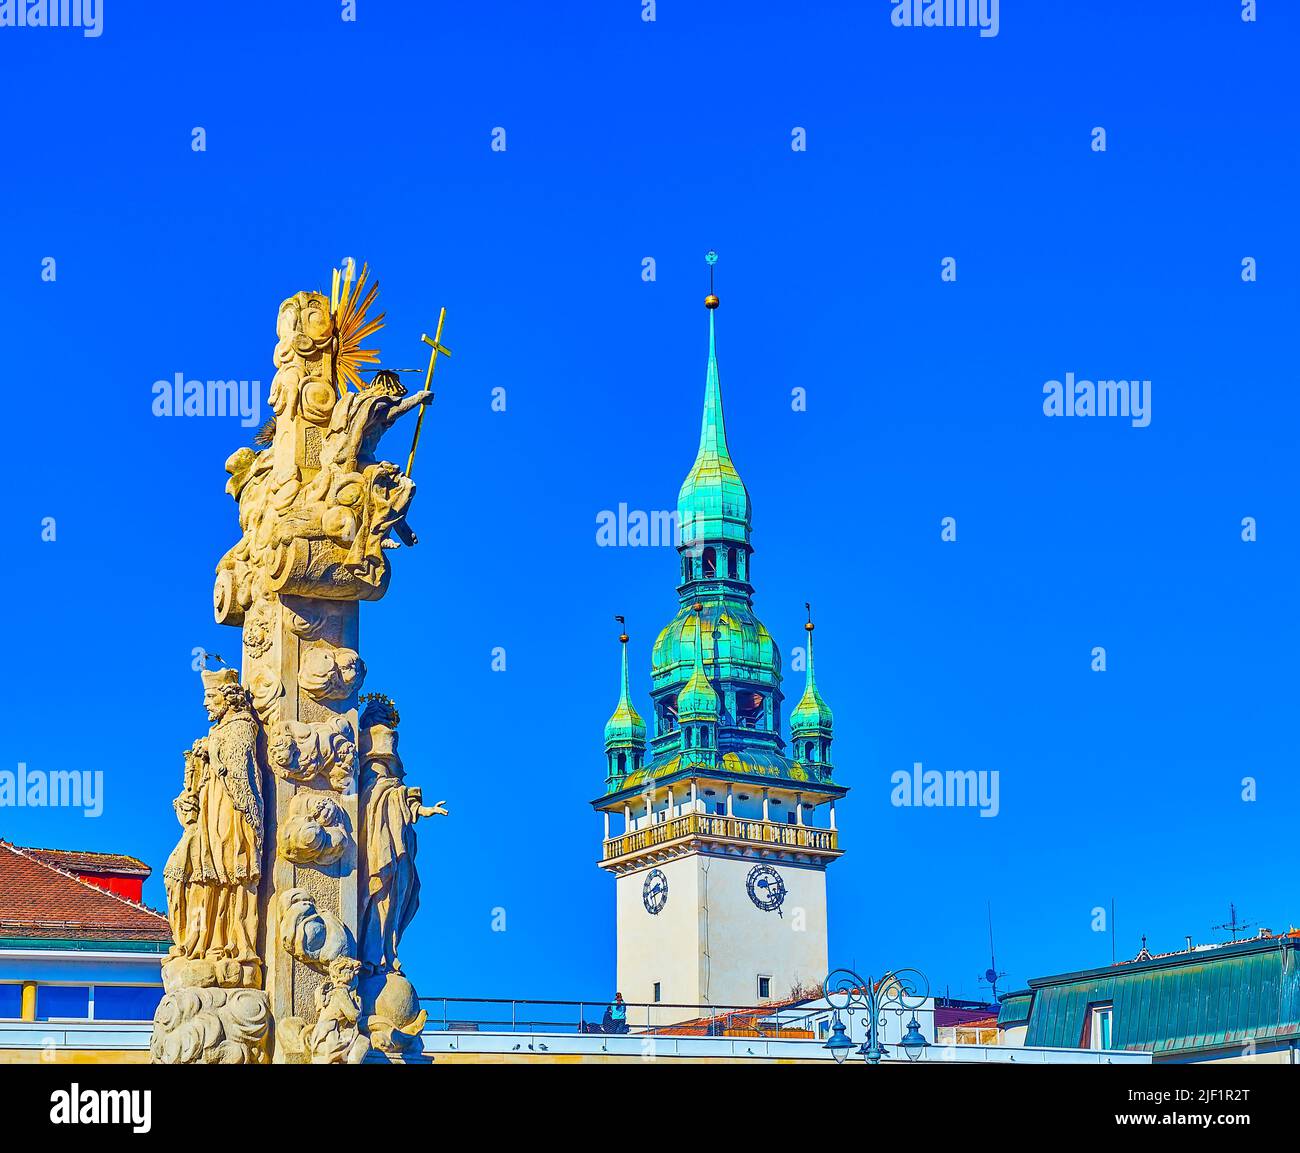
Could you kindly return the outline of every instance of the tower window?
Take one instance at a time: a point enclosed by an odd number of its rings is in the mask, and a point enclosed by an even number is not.
[[[657,981],[653,983],[653,996],[652,998],[654,1003],[660,1003],[662,999],[662,991],[661,982]]]
[[[812,761],[814,758],[814,747],[812,742],[807,742],[805,746],[805,760]]]
[[[717,565],[716,560],[716,550],[711,546],[705,548],[702,555],[703,575],[706,580],[715,577]]]
[[[677,728],[677,718],[675,706],[669,700],[659,701],[657,708],[657,729],[660,734],[671,732]]]
[[[734,547],[728,550],[727,559],[727,577],[734,578],[738,575],[737,564],[737,551]]]
[[[764,711],[765,699],[761,693],[747,692],[738,692],[736,696],[736,705],[737,721],[742,727],[753,728],[761,727]]]
[[[626,772],[626,753],[620,752],[617,757],[617,774],[622,777]]]

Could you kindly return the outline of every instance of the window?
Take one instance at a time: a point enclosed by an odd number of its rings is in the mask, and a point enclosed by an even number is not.
[[[22,986],[18,984],[0,984],[0,1019],[20,1019],[22,1010]]]
[[[734,579],[738,575],[737,562],[737,553],[735,547],[728,550],[727,576]]]
[[[661,1003],[661,995],[662,991],[661,986],[661,982],[657,981],[653,983],[653,1003]]]
[[[716,577],[716,550],[711,546],[704,549],[702,555],[702,568],[704,579],[710,579]]]
[[[626,774],[626,754],[623,752],[619,752],[617,759],[617,775],[622,776]]]
[[[42,1021],[57,1019],[73,1019],[88,1020],[90,1016],[90,987],[84,986],[38,985],[37,990],[36,1019]]]
[[[797,812],[791,811],[786,814],[788,824],[797,824]]]
[[[97,1021],[151,1021],[163,994],[162,986],[96,986],[94,994],[94,1016]]]
[[[759,975],[757,978],[757,994],[759,1000],[766,1000],[771,998],[771,981],[772,979],[770,975]]]
[[[714,805],[715,814],[721,816],[725,816],[726,812],[726,807],[725,802],[715,802]]]
[[[1090,1017],[1090,1048],[1094,1050],[1108,1050],[1112,1048],[1112,1024],[1113,1008],[1111,1004],[1093,1006]]]
[[[745,692],[738,692],[736,698],[736,709],[738,722],[741,726],[749,728],[759,728],[763,720],[765,699],[761,693]]]

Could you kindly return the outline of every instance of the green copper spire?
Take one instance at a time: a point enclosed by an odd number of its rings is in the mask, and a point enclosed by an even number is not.
[[[694,646],[694,662],[692,674],[677,697],[677,715],[679,724],[703,723],[717,722],[720,703],[719,697],[706,675],[702,659],[704,632],[701,619],[702,605],[696,604],[695,609],[695,621],[696,637]]]
[[[809,619],[805,625],[808,643],[807,654],[806,686],[803,695],[791,713],[790,722],[791,735],[796,759],[807,764],[825,766],[825,773],[829,774],[830,746],[833,735],[833,714],[817,688],[815,673],[813,639],[814,626],[809,607]]]
[[[620,637],[621,645],[621,688],[618,704],[605,728],[605,742],[607,747],[613,744],[631,745],[638,744],[644,748],[646,737],[646,725],[634,707],[630,698],[627,647],[628,635],[623,633]]]
[[[750,525],[750,497],[730,456],[727,442],[716,350],[715,315],[719,300],[711,291],[705,302],[709,312],[709,345],[704,406],[699,447],[695,461],[679,492],[678,513],[683,545],[697,549],[704,545],[748,544]]]
[[[616,789],[628,774],[641,769],[644,759],[647,732],[645,723],[632,704],[630,697],[627,650],[628,636],[624,631],[619,637],[621,645],[621,684],[619,701],[605,728],[605,745],[608,766],[607,788]],[[624,617],[616,617],[620,624],[624,623]]]

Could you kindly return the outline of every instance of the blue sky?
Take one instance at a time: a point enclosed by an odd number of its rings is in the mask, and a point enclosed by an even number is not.
[[[270,380],[277,304],[350,256],[369,261],[381,284],[386,364],[423,365],[420,337],[446,305],[448,345],[416,466],[418,549],[397,554],[391,594],[361,611],[368,686],[397,698],[408,776],[454,815],[422,826],[423,907],[402,948],[423,994],[600,998],[613,984],[613,881],[595,867],[601,827],[586,803],[603,788],[602,727],[617,695],[616,612],[628,615],[634,686],[644,705],[651,642],[675,609],[672,551],[595,546],[600,510],[670,508],[695,452],[706,361],[705,250],[718,250],[718,347],[733,455],[754,501],[756,607],[789,658],[809,599],[818,612],[818,680],[835,713],[844,856],[830,871],[832,964],[922,966],[938,986],[973,996],[987,960],[986,903],[991,900],[1005,984],[1111,959],[1091,911],[1116,900],[1119,955],[1212,939],[1230,904],[1278,931],[1300,918],[1287,861],[1300,794],[1295,723],[1297,179],[1294,55],[1300,10],[1264,0],[1258,24],[1242,23],[1235,0],[1193,6],[1001,3],[1000,34],[892,27],[888,0],[789,6],[661,3],[651,24],[636,3],[359,4],[355,24],[331,0],[253,5],[106,3],[104,33],[0,28],[0,61],[12,97],[0,122],[0,293],[9,350],[9,688],[0,767],[104,770],[105,813],[0,809],[0,834],[14,842],[132,852],[156,867],[146,894],[158,907],[185,747],[205,730],[191,649],[237,652],[237,633],[211,623],[211,572],[239,531],[221,465],[249,435],[236,418],[154,418],[151,385],[174,376]],[[1152,380],[1152,423],[1043,417],[1042,386],[1067,374]],[[918,761],[930,769],[999,771],[1001,813],[891,807],[889,775]],[[945,516],[958,518],[958,542],[940,542]],[[1245,256],[1259,260],[1258,283],[1240,279]],[[1244,516],[1258,518],[1258,541],[1240,540]],[[492,647],[507,649],[507,672],[490,671]]]

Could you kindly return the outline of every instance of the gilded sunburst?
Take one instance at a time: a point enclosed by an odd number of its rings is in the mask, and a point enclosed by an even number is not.
[[[373,320],[366,317],[378,293],[377,281],[365,291],[369,265],[364,265],[354,286],[352,279],[354,264],[349,260],[344,274],[338,268],[333,271],[331,302],[336,333],[335,382],[341,395],[349,382],[359,392],[366,387],[359,374],[364,365],[379,363],[378,349],[361,349],[361,342],[381,328],[385,314],[381,313]]]

